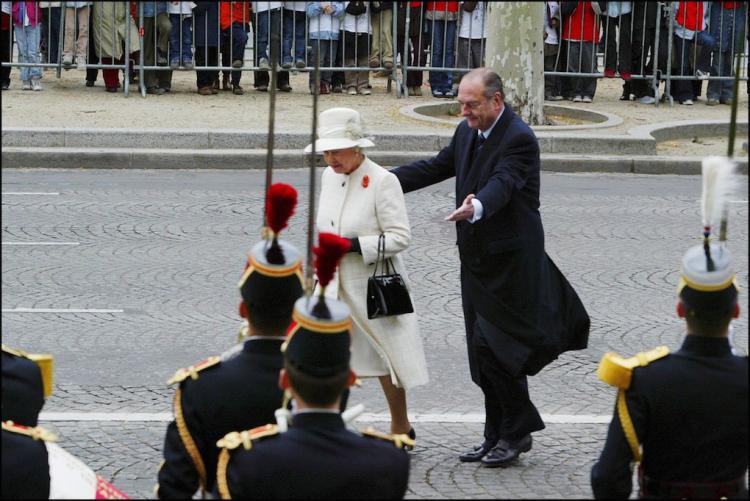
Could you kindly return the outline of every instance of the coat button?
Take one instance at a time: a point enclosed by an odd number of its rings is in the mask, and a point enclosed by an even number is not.
[[[332,219],[331,224],[331,226],[334,227],[334,222]]]
[[[346,181],[342,182],[341,186],[344,187],[345,186],[345,182]]]

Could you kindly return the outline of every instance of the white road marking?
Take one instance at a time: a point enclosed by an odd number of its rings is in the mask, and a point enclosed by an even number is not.
[[[144,413],[90,412],[40,412],[39,421],[71,421],[78,422],[87,421],[110,422],[167,422],[173,419],[173,413]],[[415,414],[410,416],[411,421],[417,423],[484,423],[485,415],[480,413],[457,414],[447,413],[445,414]],[[550,424],[608,424],[612,417],[608,415],[577,415],[555,414],[542,414],[541,416],[544,422]],[[367,422],[390,422],[390,414],[363,413],[357,417],[356,421]]]
[[[121,309],[85,309],[75,308],[67,309],[45,308],[29,308],[19,307],[12,309],[2,309],[2,313],[122,313],[125,311]]]
[[[746,200],[734,200],[730,201],[732,203],[745,204],[749,202]]]
[[[81,244],[78,242],[2,242],[2,245],[30,246],[53,246],[57,245],[70,246],[76,246]]]
[[[58,195],[61,193],[57,192],[2,192],[1,194],[2,196],[9,195]]]

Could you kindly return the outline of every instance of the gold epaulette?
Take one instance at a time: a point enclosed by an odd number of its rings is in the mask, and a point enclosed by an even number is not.
[[[180,369],[168,380],[167,384],[171,385],[176,383],[180,383],[189,377],[194,380],[199,378],[198,373],[208,368],[215,366],[221,362],[221,357],[217,356],[212,356],[198,363],[185,368]]]
[[[46,442],[55,442],[59,439],[56,434],[39,426],[33,427],[29,427],[16,424],[12,421],[2,421],[2,430],[30,437],[36,440],[40,440]]]
[[[40,369],[42,380],[44,397],[47,398],[53,393],[53,380],[54,382],[53,372],[54,360],[51,354],[44,354],[28,353],[24,351],[10,348],[3,344],[1,349],[5,352],[15,356],[28,359],[35,363]]]
[[[416,442],[406,434],[389,434],[378,431],[371,427],[359,431],[364,437],[377,439],[392,443],[396,448],[403,449],[408,447],[413,448]]]
[[[251,429],[239,432],[231,432],[227,434],[216,443],[217,447],[225,449],[232,450],[242,445],[245,450],[250,450],[252,447],[252,441],[274,436],[279,434],[278,425],[268,424]]]
[[[597,372],[599,379],[608,384],[627,391],[631,383],[632,373],[634,368],[647,365],[656,360],[663,358],[669,354],[669,348],[665,346],[659,346],[649,351],[639,353],[632,357],[628,358],[624,358],[616,353],[612,352],[605,353],[600,362]]]

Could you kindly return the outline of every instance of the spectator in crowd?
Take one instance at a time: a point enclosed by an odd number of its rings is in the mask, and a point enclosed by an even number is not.
[[[345,38],[343,26],[343,13],[342,15],[342,22],[339,23],[340,28],[339,35],[338,49],[335,54],[333,66],[339,68],[343,68],[344,42]],[[331,77],[332,84],[331,93],[342,93],[344,89],[345,79],[345,73],[342,69],[334,70]],[[347,2],[343,2],[345,7],[347,6]]]
[[[601,21],[604,28],[604,37],[606,41],[604,78],[614,78],[617,70],[624,81],[629,81],[632,75],[631,40],[631,32],[632,18],[630,1],[608,1],[606,5],[606,16],[601,16]]]
[[[346,2],[343,24],[344,35],[343,44],[343,63],[345,67],[368,67],[370,32],[371,27],[370,22],[369,3],[361,1]],[[345,86],[349,95],[370,95],[372,91],[368,88],[369,80],[369,72],[365,70],[346,70],[345,75]]]
[[[453,68],[455,50],[454,46],[456,35],[456,24],[458,16],[458,1],[447,1],[443,2],[427,2],[425,16],[427,28],[431,36],[431,68]],[[429,80],[433,97],[442,98],[450,98],[454,97],[452,86],[452,71],[430,71]]]
[[[562,1],[561,8],[563,23],[562,36],[567,42],[567,71],[571,73],[597,73],[597,61],[594,52],[599,35],[599,24],[594,10],[589,1]],[[574,76],[571,83],[573,98],[573,102],[591,103],[596,91],[597,81],[596,77],[586,77]]]
[[[11,16],[11,1],[2,1],[0,4],[0,62],[11,62],[11,49],[13,44],[12,31],[11,27],[12,23]],[[11,66],[2,66],[0,69],[0,85],[3,90],[8,90],[11,82],[10,78]]]
[[[221,1],[220,8],[222,66],[240,69],[244,63],[244,53],[248,38],[247,29],[251,16],[251,4],[244,1]],[[242,72],[238,70],[231,70],[231,88],[234,95],[243,95],[244,91],[240,84]],[[223,88],[227,90],[228,79],[227,70],[223,70]]]
[[[41,63],[39,48],[42,17],[42,12],[37,1],[19,1],[12,4],[12,13],[15,35],[17,43],[19,63]],[[22,84],[22,90],[28,90],[41,91],[42,66],[24,66],[20,69]]]
[[[93,40],[93,36],[89,36],[87,47],[87,57],[86,76],[85,87],[93,87],[97,79],[99,70],[98,68],[92,68],[91,65],[99,64],[99,59],[96,52],[96,45]],[[91,33],[93,28],[93,6],[88,9],[89,25],[89,33]]]
[[[181,66],[188,70],[193,69],[193,62],[192,45],[193,41],[192,22],[192,10],[195,5],[193,1],[170,1],[168,9],[171,27],[169,39],[169,46],[170,68],[174,71]]]
[[[138,30],[135,22],[132,16],[127,2],[97,2],[93,3],[93,33],[97,54],[102,65],[125,65],[126,56],[130,60],[132,54],[140,49]],[[107,92],[116,92],[119,85],[118,76],[119,68],[103,68],[102,73]],[[124,46],[126,41],[126,35],[130,54],[125,54]]]
[[[309,20],[308,35],[312,49],[312,59],[309,66],[314,67],[318,58],[320,58],[319,67],[331,67],[334,63],[337,51],[341,20],[344,10],[344,2],[317,2],[307,2],[306,13]],[[329,94],[332,86],[332,70],[320,70],[319,94]],[[311,94],[315,92],[315,75],[312,71],[309,76],[309,86]]]
[[[254,19],[257,24],[253,29],[257,36],[257,45],[256,56],[259,70],[254,72],[254,87],[260,91],[267,91],[270,83],[269,71],[272,57],[280,57],[281,45],[282,17],[282,1],[259,1],[254,3],[254,9],[257,14]],[[292,88],[289,83],[289,71],[278,71],[277,76],[277,89],[286,92],[291,92]],[[280,62],[276,60],[277,67]],[[273,45],[268,44],[273,41]]]
[[[740,48],[743,42],[741,34],[746,24],[746,6],[745,2],[729,1],[713,1],[710,5],[709,30],[716,43],[712,52],[711,76],[728,77],[733,75],[734,59],[736,53]],[[707,105],[712,106],[719,104],[731,104],[733,89],[733,80],[727,79],[725,80],[710,80],[707,89]]]
[[[144,66],[164,65],[168,64],[167,53],[170,33],[172,28],[167,9],[167,1],[145,1],[141,3],[143,10],[143,40]],[[166,87],[171,87],[171,71],[144,70],[144,82],[147,94],[163,95]]]
[[[458,37],[458,49],[456,67],[463,69],[472,69],[484,66],[484,62],[486,42],[485,21],[486,2],[464,1],[461,4],[461,13]],[[464,73],[456,73],[452,88],[452,94],[457,96],[458,86]]]
[[[302,1],[283,1],[283,8],[282,58],[282,68],[287,69],[291,69],[293,65],[298,69],[302,69],[306,67],[305,57],[307,50],[307,45],[305,40],[306,30],[306,2]]]
[[[397,53],[401,53],[402,61],[408,61],[407,65],[426,67],[428,40],[423,31],[423,3],[419,1],[397,2]],[[408,96],[422,96],[423,70],[407,70],[405,80]],[[406,19],[408,14],[409,19],[407,35]],[[403,53],[405,44],[407,53],[406,58]],[[406,35],[410,43],[405,43]]]
[[[219,47],[219,5],[212,1],[198,1],[193,11],[195,20],[194,33],[197,91],[201,95],[208,95],[217,94],[218,70],[214,69],[201,69],[205,67],[217,67],[219,61],[218,57]]]
[[[560,71],[558,66],[559,48],[559,39],[560,13],[559,2],[555,1],[547,1],[545,4],[545,15],[543,39],[544,43],[545,98],[545,100],[556,101],[563,100],[559,77],[555,75],[548,75],[547,72],[555,72]]]
[[[713,41],[710,36],[705,30],[707,26],[708,9],[706,9],[706,2],[680,1],[677,5],[674,21],[673,66],[673,76],[692,76],[696,74],[695,62],[700,61],[699,45],[708,45],[710,49],[713,45]],[[678,79],[672,81],[672,95],[683,105],[693,105],[700,93],[702,82],[696,78],[690,79]]]
[[[62,12],[61,7],[62,2],[58,1],[40,1],[39,3],[42,10],[42,14],[40,51],[43,57],[43,62],[59,64],[59,49],[61,16]]]
[[[635,74],[651,77],[656,71],[658,80],[666,73],[668,52],[671,37],[668,30],[670,9],[660,2],[633,2],[631,15],[633,23],[632,36],[632,67]],[[634,79],[625,84],[621,100],[629,100],[631,95],[642,104],[654,104],[656,89],[652,88],[652,79]]]
[[[87,49],[89,42],[89,20],[90,2],[86,1],[65,1],[65,23],[62,66],[66,69],[71,69],[74,59],[78,70],[86,70],[87,53]]]
[[[393,42],[392,29],[393,22],[392,17],[393,1],[376,2],[370,2],[372,37],[372,43],[370,52],[369,65],[372,68],[384,67],[389,72],[393,66]]]

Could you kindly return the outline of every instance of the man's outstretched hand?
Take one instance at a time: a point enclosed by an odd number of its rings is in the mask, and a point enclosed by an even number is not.
[[[474,194],[469,194],[465,199],[460,207],[458,208],[448,216],[445,219],[445,221],[453,221],[453,222],[465,220],[472,218],[474,214],[474,207],[471,201],[474,197]]]

